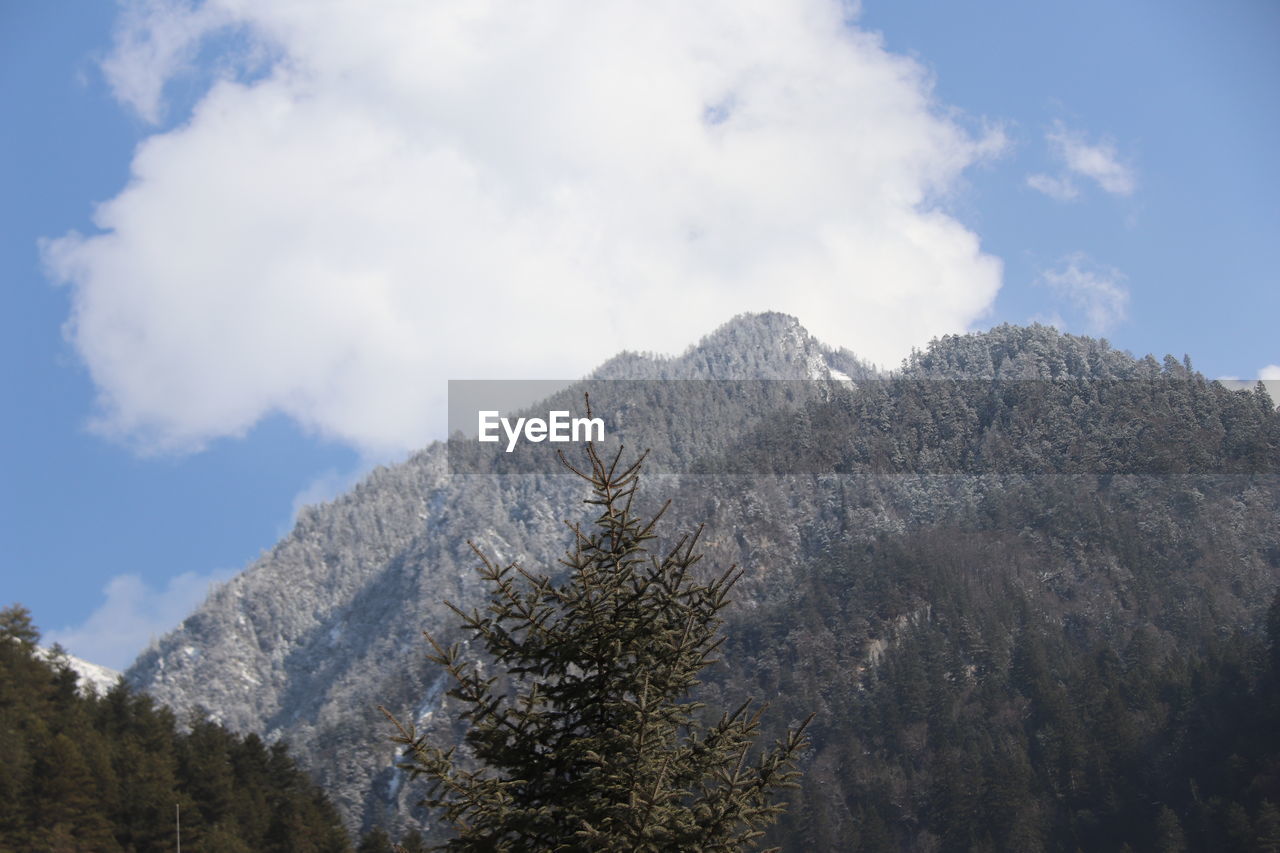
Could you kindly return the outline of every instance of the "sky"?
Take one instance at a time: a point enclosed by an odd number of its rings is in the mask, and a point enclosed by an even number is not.
[[[373,465],[397,461],[442,433],[447,379],[579,377],[621,348],[676,353],[742,311],[785,310],[823,340],[889,368],[935,336],[1032,321],[1099,337],[1135,354],[1186,354],[1209,377],[1279,378],[1280,184],[1280,7],[1266,0],[1045,4],[930,0],[542,3],[166,0],[75,5],[0,0],[0,217],[4,418],[0,420],[0,604],[24,603],[50,640],[93,662],[118,668],[288,531],[298,507],[342,493]]]

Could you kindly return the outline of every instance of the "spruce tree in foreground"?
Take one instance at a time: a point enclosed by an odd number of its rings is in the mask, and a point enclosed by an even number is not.
[[[439,809],[456,833],[444,850],[739,850],[756,840],[786,805],[772,801],[777,790],[794,786],[796,754],[806,743],[803,723],[768,750],[752,757],[761,714],[747,703],[714,719],[690,695],[703,668],[714,662],[722,611],[740,572],[732,568],[707,584],[694,579],[698,533],[681,538],[664,557],[649,552],[662,511],[646,522],[632,512],[643,457],[627,467],[606,459],[589,443],[586,471],[562,462],[589,483],[599,516],[589,530],[571,524],[575,542],[563,561],[570,573],[562,584],[513,564],[500,568],[472,544],[482,563],[478,570],[492,590],[487,609],[465,613],[451,604],[466,634],[486,651],[485,663],[464,659],[458,644],[445,648],[428,633],[429,659],[445,667],[455,684],[448,694],[462,704],[469,758],[433,745],[383,710],[401,732],[394,740],[406,746],[407,769],[429,781],[425,806]]]

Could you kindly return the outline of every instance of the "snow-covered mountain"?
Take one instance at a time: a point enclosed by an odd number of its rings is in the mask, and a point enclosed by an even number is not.
[[[701,545],[709,572],[737,564],[746,572],[734,592],[723,665],[707,677],[702,696],[712,708],[736,704],[745,695],[772,702],[777,725],[818,712],[800,804],[778,830],[789,849],[838,849],[863,822],[850,804],[871,802],[924,849],[936,849],[938,775],[954,743],[921,733],[928,708],[959,708],[981,718],[972,767],[993,763],[1026,735],[1025,695],[1009,687],[1020,643],[1031,634],[1051,638],[1065,668],[1108,648],[1140,660],[1178,660],[1210,637],[1253,627],[1280,582],[1280,421],[1265,394],[1226,391],[1175,359],[1135,358],[1102,342],[1033,325],[935,340],[890,378],[811,338],[793,317],[767,314],[738,317],[675,358],[625,352],[598,368],[595,379],[795,379],[792,383],[649,382],[614,409],[607,394],[591,395],[612,425],[609,440],[654,451],[642,488],[641,511],[673,498],[666,535],[705,522]],[[550,465],[507,477],[500,452],[482,477],[451,475],[449,449],[437,442],[401,464],[375,470],[349,494],[301,513],[294,530],[137,660],[125,677],[184,714],[195,707],[233,728],[286,739],[355,829],[416,823],[419,791],[400,769],[380,703],[441,740],[457,739],[444,677],[424,657],[423,628],[451,640],[456,619],[443,603],[478,604],[483,596],[468,538],[495,557],[552,573],[568,542],[562,519],[584,519],[581,484]],[[1048,794],[1025,809],[1029,820],[1058,808]],[[993,720],[971,703],[981,694],[1002,709]]]
[[[122,675],[120,671],[86,661],[63,651],[58,651],[48,648],[41,648],[41,653],[47,660],[54,661],[58,659],[65,660],[76,673],[79,678],[78,685],[83,692],[93,691],[99,695],[103,695],[115,685]]]
[[[580,514],[580,485],[571,477],[552,475],[512,479],[449,477],[444,444],[434,443],[399,466],[377,468],[347,496],[301,511],[295,529],[268,553],[218,589],[174,631],[142,654],[126,673],[129,681],[180,711],[199,707],[227,726],[287,740],[354,826],[385,822],[390,814],[406,814],[406,797],[379,703],[429,720],[440,699],[443,681],[422,659],[422,628],[440,630],[453,622],[443,602],[473,603],[480,593],[466,539],[474,539],[504,560],[519,556],[533,565],[553,565],[564,549],[562,518]],[[849,379],[874,374],[849,352],[820,345],[792,316],[766,314],[737,317],[676,358],[623,352],[593,373],[596,379]],[[765,413],[745,411],[726,420],[742,430]],[[728,427],[711,431],[717,443],[729,439]],[[690,454],[692,449],[668,448],[668,454]]]

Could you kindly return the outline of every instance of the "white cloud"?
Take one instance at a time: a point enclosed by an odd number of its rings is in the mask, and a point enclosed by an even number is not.
[[[385,458],[379,459],[363,458],[354,467],[344,472],[331,467],[313,478],[295,494],[291,502],[290,517],[281,521],[276,530],[276,539],[282,539],[290,533],[297,523],[299,514],[304,508],[329,502],[349,492],[379,464],[395,464],[399,459]]]
[[[1035,173],[1027,177],[1026,183],[1031,187],[1058,201],[1070,201],[1078,197],[1080,191],[1068,177],[1056,177],[1041,173]]]
[[[1069,129],[1061,122],[1055,122],[1054,126],[1046,135],[1050,148],[1071,172],[1092,179],[1106,192],[1118,195],[1130,196],[1136,188],[1136,179],[1131,168],[1121,162],[1114,143],[1106,140],[1091,144],[1084,134]]]
[[[290,529],[296,522],[298,513],[306,507],[326,503],[347,492],[368,473],[368,468],[362,467],[343,473],[331,468],[314,478],[295,495],[292,501],[291,518],[289,522]]]
[[[165,81],[191,63],[211,31],[252,41],[240,54],[271,58],[250,83],[225,73],[197,103],[188,121],[139,145],[128,186],[97,209],[95,236],[68,235],[43,245],[50,275],[71,286],[74,309],[66,330],[100,390],[99,429],[151,449],[190,450],[217,436],[242,434],[267,413],[282,412],[317,432],[377,453],[412,448],[443,432],[444,378],[578,376],[621,348],[676,352],[737,312],[772,309],[794,313],[819,336],[887,364],[934,335],[966,329],[987,312],[1000,285],[1001,263],[981,250],[978,237],[940,207],[967,167],[1003,147],[1000,132],[968,133],[932,97],[927,74],[912,60],[886,52],[878,36],[848,26],[839,1],[681,3],[399,3],[372,12],[366,3],[213,0],[199,7],[153,1],[127,21],[107,70],[120,98],[149,116],[159,115]]]
[[[1086,331],[1096,334],[1107,331],[1126,318],[1130,298],[1124,275],[1114,268],[1096,264],[1082,253],[1076,253],[1062,259],[1056,268],[1043,271],[1040,279],[1082,319]]]
[[[1259,370],[1258,378],[1262,380],[1280,380],[1280,365],[1268,365]]]
[[[122,6],[116,34],[117,49],[103,61],[103,69],[115,97],[132,108],[148,122],[158,123],[163,113],[163,87],[168,80],[191,70],[200,42],[205,36],[227,24],[230,19],[216,4],[195,5],[189,2],[167,2],[163,0],[139,0]]]
[[[1039,312],[1032,315],[1028,318],[1028,322],[1052,327],[1060,331],[1068,328],[1068,324],[1060,312],[1055,309],[1047,313]]]
[[[46,643],[60,643],[71,653],[87,661],[119,670],[126,669],[150,641],[173,629],[203,601],[213,584],[228,580],[236,574],[231,569],[203,575],[193,572],[186,572],[170,579],[164,589],[152,588],[136,574],[123,574],[112,578],[104,588],[105,601],[82,624],[48,632]]]

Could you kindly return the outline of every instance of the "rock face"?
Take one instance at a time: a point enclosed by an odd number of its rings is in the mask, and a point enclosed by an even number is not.
[[[303,509],[294,530],[272,550],[212,594],[182,625],[140,656],[128,671],[127,680],[180,711],[202,707],[212,719],[235,729],[288,740],[293,751],[331,795],[352,828],[397,824],[411,811],[385,721],[375,708],[381,704],[426,722],[438,707],[444,683],[423,660],[422,628],[440,631],[454,622],[443,601],[471,604],[479,595],[468,538],[503,560],[519,558],[528,565],[553,566],[565,547],[563,518],[580,516],[581,489],[573,478],[556,475],[497,478],[449,477],[445,447],[437,442],[398,466],[377,469],[348,494],[328,504]],[[601,366],[594,376],[601,379],[850,379],[874,375],[850,353],[820,345],[790,316],[767,314],[736,318],[676,358],[624,353]],[[734,421],[745,429],[761,412]],[[716,430],[717,441],[732,437]]]

